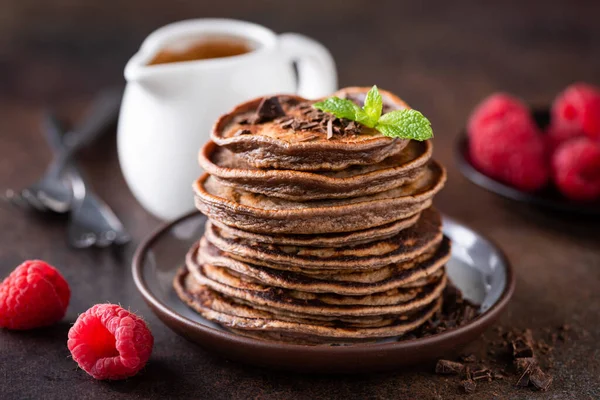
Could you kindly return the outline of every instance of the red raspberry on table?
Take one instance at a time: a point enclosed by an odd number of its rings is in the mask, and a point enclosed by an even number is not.
[[[574,200],[587,201],[600,198],[600,144],[584,137],[571,140],[560,146],[555,153],[552,160],[554,179],[557,186],[564,195]]]
[[[43,261],[37,260],[29,260],[20,265],[0,284],[0,328],[6,328],[16,330],[24,330],[42,327],[54,324],[64,317],[70,300],[70,287],[58,270]]]
[[[583,83],[577,83],[571,85],[558,95],[553,104],[552,109],[552,124],[557,126],[566,131],[576,132],[580,132],[586,135],[593,140],[600,140],[600,89],[591,85]]]
[[[471,137],[469,142],[471,159],[475,166],[487,175],[524,191],[534,191],[540,189],[547,183],[549,174],[543,138],[536,126],[531,123],[528,116],[516,113],[505,116],[502,120],[490,122],[482,128],[478,128]]]
[[[467,129],[470,137],[477,135],[478,131],[490,123],[501,121],[507,117],[515,115],[523,120],[528,119],[534,125],[531,119],[529,109],[522,101],[517,98],[505,93],[500,92],[490,95],[485,99],[474,109],[469,118]]]
[[[82,369],[96,379],[105,380],[105,379],[114,380],[131,377],[144,367],[151,355],[154,339],[146,324],[141,318],[117,305],[113,304],[98,304],[80,315],[68,334],[68,347],[74,359]]]

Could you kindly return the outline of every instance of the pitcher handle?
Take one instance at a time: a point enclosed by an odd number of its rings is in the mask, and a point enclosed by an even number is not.
[[[320,43],[306,36],[294,33],[284,33],[279,36],[280,45],[283,50],[289,56],[291,60],[297,62],[298,74],[298,81],[297,92],[300,96],[311,99],[323,97],[331,94],[337,90],[337,75],[335,63],[329,51]]]

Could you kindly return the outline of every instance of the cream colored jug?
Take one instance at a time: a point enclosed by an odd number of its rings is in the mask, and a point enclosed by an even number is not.
[[[277,93],[295,93],[308,98],[322,97],[336,91],[337,81],[335,65],[329,52],[319,43],[302,35],[289,33],[278,35],[266,28],[252,23],[225,19],[198,19],[178,22],[162,27],[147,37],[140,49],[128,62],[125,69],[126,86],[118,127],[118,148],[120,164],[126,180],[135,197],[150,212],[161,219],[172,219],[193,209],[192,183],[202,173],[197,161],[198,149],[209,139],[212,126],[217,117],[239,103],[258,96]],[[183,49],[206,37],[232,36],[242,38],[252,45],[253,50],[245,54],[228,57],[151,65],[147,65],[159,51],[167,49]],[[298,76],[294,73],[293,62],[297,64]]]

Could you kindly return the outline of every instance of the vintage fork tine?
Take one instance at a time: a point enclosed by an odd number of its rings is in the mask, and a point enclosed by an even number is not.
[[[77,174],[71,175],[74,192],[74,204],[68,231],[68,235],[69,243],[74,247],[78,248],[89,247],[93,245],[100,247],[107,247],[114,243],[123,244],[129,240],[129,236],[125,231],[121,223],[109,207],[98,197],[86,187],[83,176]]]
[[[19,194],[15,196],[15,201],[20,201],[17,198],[26,202],[29,206],[34,208],[39,211],[44,212],[48,211],[48,207],[43,203],[32,193],[28,189],[24,189]]]
[[[28,209],[33,208],[33,205],[31,204],[18,193],[11,189],[7,189],[4,194],[0,195],[0,199],[2,202],[2,204],[10,204],[11,206],[15,206],[21,208],[26,208]]]
[[[10,189],[6,189],[4,193],[0,197],[3,203],[9,203],[13,205],[18,207],[25,208],[29,206],[29,204],[21,198],[21,196],[17,194],[14,190]]]
[[[21,192],[16,192],[11,189],[7,189],[3,195],[0,195],[0,199],[4,203],[8,203],[19,208],[28,209],[34,209],[41,212],[45,212],[49,210],[41,201],[28,190],[24,188]]]

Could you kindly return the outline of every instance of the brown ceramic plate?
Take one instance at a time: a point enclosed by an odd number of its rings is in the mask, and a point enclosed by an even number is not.
[[[133,276],[137,287],[147,303],[160,319],[174,331],[210,351],[216,352],[229,359],[256,365],[307,372],[343,373],[354,372],[369,372],[393,369],[435,359],[456,352],[482,334],[498,317],[507,304],[514,290],[515,280],[510,264],[501,251],[485,238],[453,220],[444,217],[444,231],[453,241],[452,257],[447,266],[450,278],[464,293],[466,297],[481,305],[481,315],[470,323],[459,328],[426,338],[401,341],[388,340],[378,343],[343,346],[312,346],[277,343],[243,337],[230,332],[202,318],[180,301],[172,287],[172,280],[177,269],[183,264],[186,253],[195,240],[199,239],[203,231],[205,217],[195,212],[164,225],[148,237],[138,248],[133,260]]]

